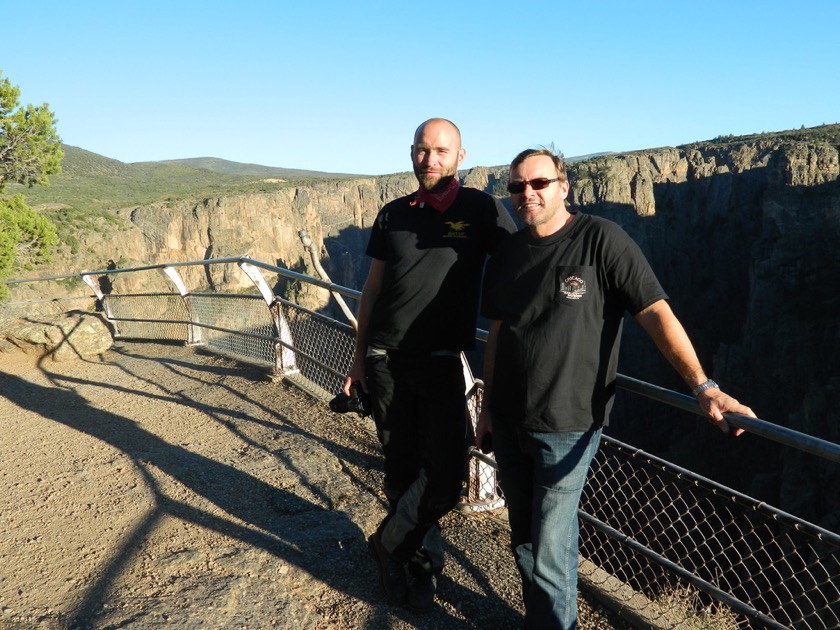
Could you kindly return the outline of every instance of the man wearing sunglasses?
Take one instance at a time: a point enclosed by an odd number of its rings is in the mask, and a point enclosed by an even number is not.
[[[728,412],[754,416],[751,410],[726,394],[705,374],[683,328],[670,309],[666,295],[637,245],[618,225],[602,218],[566,210],[569,183],[562,158],[547,150],[528,149],[511,162],[508,187],[513,208],[526,227],[502,244],[486,269],[481,313],[492,320],[485,358],[483,406],[476,431],[477,446],[491,432],[499,470],[498,479],[506,499],[511,530],[511,545],[522,580],[526,629],[576,628],[578,549],[578,505],[588,470],[612,406],[622,322],[625,311],[631,313],[686,383],[711,421],[724,432],[730,430],[722,414]]]
[[[410,154],[419,187],[416,192],[384,205],[372,226],[367,252],[373,261],[360,299],[354,360],[343,389],[348,395],[352,384],[358,382],[371,396],[373,415],[385,460],[384,491],[390,511],[368,541],[379,568],[381,584],[390,603],[424,612],[433,605],[437,575],[443,568],[443,553],[438,520],[457,504],[466,475],[469,432],[465,401],[465,384],[460,352],[474,347],[481,275],[486,257],[515,229],[513,219],[500,201],[483,192],[460,186],[456,172],[465,155],[458,128],[446,119],[430,119],[416,130]]]

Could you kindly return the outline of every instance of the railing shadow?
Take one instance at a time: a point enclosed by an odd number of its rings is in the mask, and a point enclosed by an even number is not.
[[[323,513],[338,537],[359,538],[363,532],[341,512],[330,512],[291,493],[272,486],[244,472],[165,441],[144,429],[131,420],[90,406],[84,398],[66,387],[47,387],[30,383],[16,376],[9,376],[4,384],[4,396],[19,406],[109,444],[130,457],[154,496],[154,509],[137,527],[111,559],[72,614],[70,626],[86,626],[93,618],[115,575],[121,571],[136,545],[163,515],[170,515],[215,531],[266,551],[292,564],[304,566],[300,548],[305,547],[305,533],[282,529],[282,520],[257,507],[263,501],[275,506],[284,515],[316,510]],[[231,519],[221,518],[164,495],[148,472],[147,467],[154,467],[214,504],[231,517],[241,520],[254,527],[240,526]],[[352,590],[352,582],[337,583],[332,574],[317,576],[340,591]],[[207,485],[200,480],[212,478],[215,482]]]
[[[259,382],[261,375],[253,368],[220,364],[199,365],[171,357],[151,357],[125,343],[111,351],[129,360],[153,362],[156,373],[161,367],[169,373],[153,377],[119,359],[114,366],[139,384],[132,390],[119,383],[87,380],[80,369],[65,374],[42,363],[39,368],[53,386],[35,384],[15,375],[5,375],[1,394],[13,404],[112,446],[130,458],[152,499],[150,507],[122,539],[76,603],[66,612],[62,626],[74,628],[92,627],[117,579],[128,570],[137,550],[164,518],[171,517],[220,534],[273,555],[307,572],[330,587],[354,600],[371,602],[374,615],[364,627],[387,627],[394,615],[410,622],[412,614],[383,607],[378,592],[371,594],[376,575],[367,553],[361,528],[295,465],[294,458],[251,437],[247,428],[256,424],[283,436],[293,436],[319,443],[341,461],[342,472],[358,490],[385,505],[378,493],[353,470],[379,468],[379,454],[343,434],[341,441],[304,428],[300,420],[227,384],[224,380],[235,376]],[[232,433],[231,438],[265,452],[300,482],[294,491],[284,490],[239,469],[169,442],[126,416],[93,406],[80,392],[82,387],[105,388],[115,396],[138,396],[155,404],[176,405],[203,413]],[[486,594],[483,598],[450,581],[447,595],[457,601],[471,600],[468,607],[479,611],[482,598],[500,599],[486,579],[460,554],[460,558]],[[161,474],[217,507],[223,516],[171,496],[159,483]],[[344,557],[318,558],[307,552],[316,533],[314,527],[345,547]],[[201,389],[209,385],[242,402],[242,406],[216,406],[201,400]],[[435,617],[459,625],[443,607],[434,612]],[[371,566],[368,578],[360,580],[357,566]],[[510,621],[514,624],[518,614],[509,608]],[[304,528],[297,516],[312,525]],[[264,386],[276,389],[278,385],[265,382]],[[448,550],[459,557],[455,548]]]

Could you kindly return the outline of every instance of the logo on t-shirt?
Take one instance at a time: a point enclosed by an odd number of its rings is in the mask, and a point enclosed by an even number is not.
[[[586,293],[586,284],[584,280],[578,276],[571,275],[565,278],[562,282],[558,291],[568,299],[573,300],[577,300],[583,297]]]
[[[446,238],[468,238],[465,229],[471,225],[463,221],[449,221],[444,224],[450,227],[450,231],[443,236]]]

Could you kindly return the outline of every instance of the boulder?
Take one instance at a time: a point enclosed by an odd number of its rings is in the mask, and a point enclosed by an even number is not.
[[[71,311],[61,315],[45,317],[41,316],[22,318],[7,323],[0,332],[0,353],[20,352],[41,357],[48,357],[57,362],[97,356],[112,347],[113,339],[111,329],[104,317],[100,314],[78,311]]]

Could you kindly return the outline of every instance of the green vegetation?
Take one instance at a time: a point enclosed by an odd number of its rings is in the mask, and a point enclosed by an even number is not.
[[[493,196],[504,199],[508,197],[509,193],[507,189],[508,179],[507,175],[503,176],[495,181],[490,192]]]
[[[128,164],[68,145],[63,145],[64,157],[61,174],[54,177],[49,188],[27,191],[27,200],[33,207],[48,209],[70,209],[87,212],[109,210],[148,204],[173,202],[184,199],[198,200],[225,195],[273,191],[284,188],[311,184],[331,178],[350,176],[248,165],[243,165],[210,158]]]
[[[830,124],[808,128],[802,127],[798,129],[785,131],[753,134],[741,136],[727,135],[719,135],[711,140],[682,145],[678,148],[697,148],[706,145],[724,145],[728,144],[766,141],[780,143],[795,142],[824,143],[840,147],[840,124]]]
[[[582,183],[586,181],[591,181],[596,185],[603,185],[609,180],[609,167],[608,162],[602,155],[585,161],[567,164],[567,170],[569,178],[572,182]]]
[[[62,154],[53,116],[46,103],[39,107],[31,105],[19,106],[20,89],[12,85],[8,79],[3,79],[0,70],[0,194],[6,184],[13,182],[30,187],[39,184],[44,185],[48,184],[48,176],[59,172]]]
[[[60,241],[74,254],[79,253],[79,233],[104,232],[126,228],[113,210],[157,203],[169,204],[182,200],[196,201],[221,196],[275,191],[284,188],[310,185],[327,180],[351,176],[241,164],[210,158],[128,164],[68,145],[62,145],[64,156],[61,173],[53,177],[49,187],[25,189],[19,184],[11,184],[9,189],[26,193],[27,202],[55,224]]]
[[[52,251],[60,242],[54,225],[46,218],[36,213],[25,203],[22,195],[14,195],[10,197],[0,197],[0,280],[7,278],[16,269],[28,269],[40,262],[50,261]],[[5,284],[0,283],[0,299],[8,298],[8,289]]]
[[[79,250],[79,240],[77,235],[81,233],[107,233],[128,228],[117,215],[104,209],[79,210],[71,207],[44,207],[42,211],[43,216],[47,218],[55,225],[60,242],[66,245],[75,256]]]
[[[735,135],[729,134],[727,135],[721,135],[716,137],[709,141],[709,144],[726,144],[731,142],[735,139]]]
[[[31,105],[21,106],[19,102],[20,90],[4,78],[0,70],[0,194],[4,193],[7,184],[31,188],[36,185],[48,185],[48,176],[60,172],[62,153],[53,115],[46,104],[39,107]],[[31,268],[35,263],[50,261],[52,250],[60,243],[55,226],[45,217],[36,213],[26,203],[22,194],[0,197],[0,280],[7,278],[13,270]],[[6,284],[0,284],[0,300],[9,296]]]

